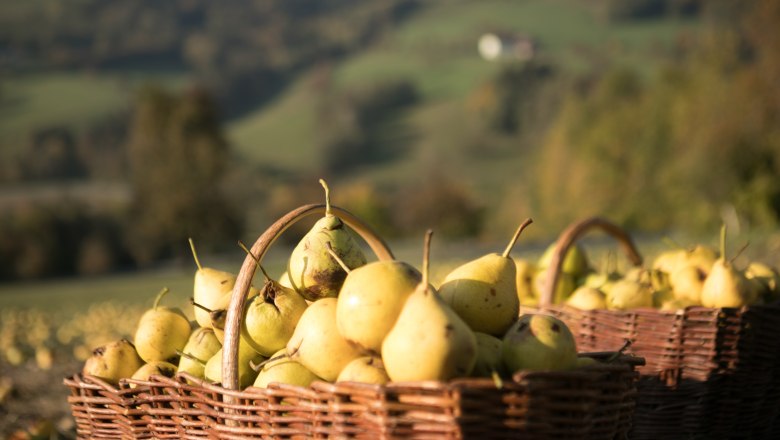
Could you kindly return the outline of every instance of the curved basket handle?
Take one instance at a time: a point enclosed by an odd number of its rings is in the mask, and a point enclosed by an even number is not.
[[[640,266],[643,260],[629,234],[622,228],[600,217],[591,217],[573,224],[563,231],[557,241],[546,275],[539,302],[539,307],[549,307],[553,301],[555,288],[559,278],[565,254],[578,238],[590,230],[596,228],[601,229],[618,241],[631,262],[636,266]]]
[[[240,334],[240,323],[244,308],[244,299],[250,288],[256,267],[256,262],[251,256],[247,255],[237,276],[227,311],[224,335],[222,372],[223,386],[228,390],[238,390],[238,345]],[[288,228],[300,220],[310,215],[317,214],[325,214],[326,204],[310,204],[302,206],[291,211],[272,224],[257,240],[249,250],[260,262],[273,242]],[[385,242],[367,225],[355,216],[344,209],[331,205],[331,212],[340,218],[364,239],[380,260],[393,260],[394,256]]]

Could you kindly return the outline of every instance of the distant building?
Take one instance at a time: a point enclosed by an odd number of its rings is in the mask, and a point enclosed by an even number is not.
[[[478,49],[481,56],[486,60],[491,61],[504,60],[526,61],[532,59],[535,55],[537,49],[536,44],[530,37],[522,35],[506,33],[492,32],[494,33],[487,33],[481,36],[478,43]]]

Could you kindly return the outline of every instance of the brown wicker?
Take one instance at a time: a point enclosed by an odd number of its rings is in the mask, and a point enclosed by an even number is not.
[[[758,305],[739,308],[718,308],[690,307],[675,312],[647,308],[624,311],[596,310],[584,311],[563,305],[550,304],[561,268],[562,259],[569,247],[584,234],[594,229],[601,229],[618,240],[633,263],[640,266],[642,259],[629,235],[619,227],[601,218],[590,218],[571,225],[559,237],[547,277],[539,307],[522,309],[526,311],[543,311],[558,316],[570,326],[577,339],[579,349],[589,351],[612,348],[626,340],[631,342],[628,352],[644,358],[647,364],[640,368],[639,393],[631,438],[639,439],[708,438],[780,438],[780,430],[772,427],[780,410],[780,304]]]
[[[273,383],[267,388],[238,389],[236,355],[243,302],[255,271],[256,260],[248,255],[239,273],[228,310],[223,351],[223,387],[182,373],[173,378],[153,376],[147,381],[127,380],[137,386],[132,392],[127,388],[98,387],[108,401],[102,405],[113,410],[102,418],[85,417],[95,411],[93,399],[71,399],[74,416],[79,419],[79,437],[92,437],[99,424],[107,424],[116,437],[139,438],[233,439],[288,438],[480,438],[529,438],[608,439],[625,438],[631,426],[637,395],[637,367],[645,364],[643,359],[613,351],[603,352],[589,354],[603,362],[576,370],[559,372],[518,372],[512,379],[497,383],[492,379],[460,379],[447,382],[390,383],[384,386],[353,383],[315,383],[306,388]],[[304,216],[323,211],[323,205],[307,205],[291,212],[272,225],[250,249],[259,261],[273,241],[289,226]],[[344,211],[333,207],[341,218],[364,238],[380,259],[392,259],[392,254],[383,242],[358,220]],[[76,376],[65,381],[75,396],[92,393],[95,384]]]

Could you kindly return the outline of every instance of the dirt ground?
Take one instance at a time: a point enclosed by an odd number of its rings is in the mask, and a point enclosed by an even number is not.
[[[74,360],[56,364],[49,370],[41,369],[31,360],[16,367],[0,361],[0,439],[71,439],[76,437],[74,423],[67,400],[69,390],[63,383],[63,379],[80,370],[80,364]]]

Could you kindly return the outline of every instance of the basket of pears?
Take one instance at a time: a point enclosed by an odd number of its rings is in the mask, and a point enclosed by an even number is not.
[[[726,244],[727,227],[720,229],[720,250],[702,243],[687,248],[677,245],[658,254],[650,264],[645,264],[629,233],[604,218],[594,217],[571,224],[537,261],[517,260],[517,286],[524,312],[551,314],[568,323],[581,350],[599,351],[623,341],[631,343],[626,352],[645,358],[646,364],[640,367],[639,393],[631,438],[734,438],[779,438],[780,426],[774,427],[774,419],[780,415],[780,313],[780,277],[776,269],[755,261],[738,268],[734,261],[739,252],[729,253]],[[594,270],[579,239],[595,230],[605,233],[620,244],[632,266],[624,272],[609,268]]]
[[[625,437],[630,429],[637,396],[638,367],[645,363],[641,357],[625,353],[623,341],[605,350],[583,353],[570,326],[551,313],[521,314],[516,284],[516,267],[510,253],[530,219],[520,224],[503,253],[491,253],[453,270],[438,287],[429,282],[431,230],[425,236],[421,269],[396,259],[386,243],[366,224],[344,209],[331,205],[327,185],[322,181],[326,203],[301,206],[278,219],[249,247],[242,245],[246,256],[237,275],[201,266],[192,245],[197,267],[192,302],[195,322],[172,320],[153,330],[143,330],[141,321],[130,354],[120,360],[121,369],[108,374],[87,362],[82,373],[66,380],[73,391],[73,406],[81,437],[101,437],[95,413],[107,414],[101,421],[110,426],[110,412],[138,411],[138,426],[145,422],[145,432],[113,431],[114,437],[193,438],[513,438],[526,435],[530,438],[612,439]],[[312,215],[321,216],[291,251],[284,274],[273,280],[261,263],[271,245],[293,224]],[[102,395],[129,396],[113,406],[102,401],[76,414],[76,406],[87,407],[93,402],[82,389],[98,387]],[[147,346],[152,346],[159,361],[146,360]],[[377,257],[371,260],[364,254],[361,239]]]

